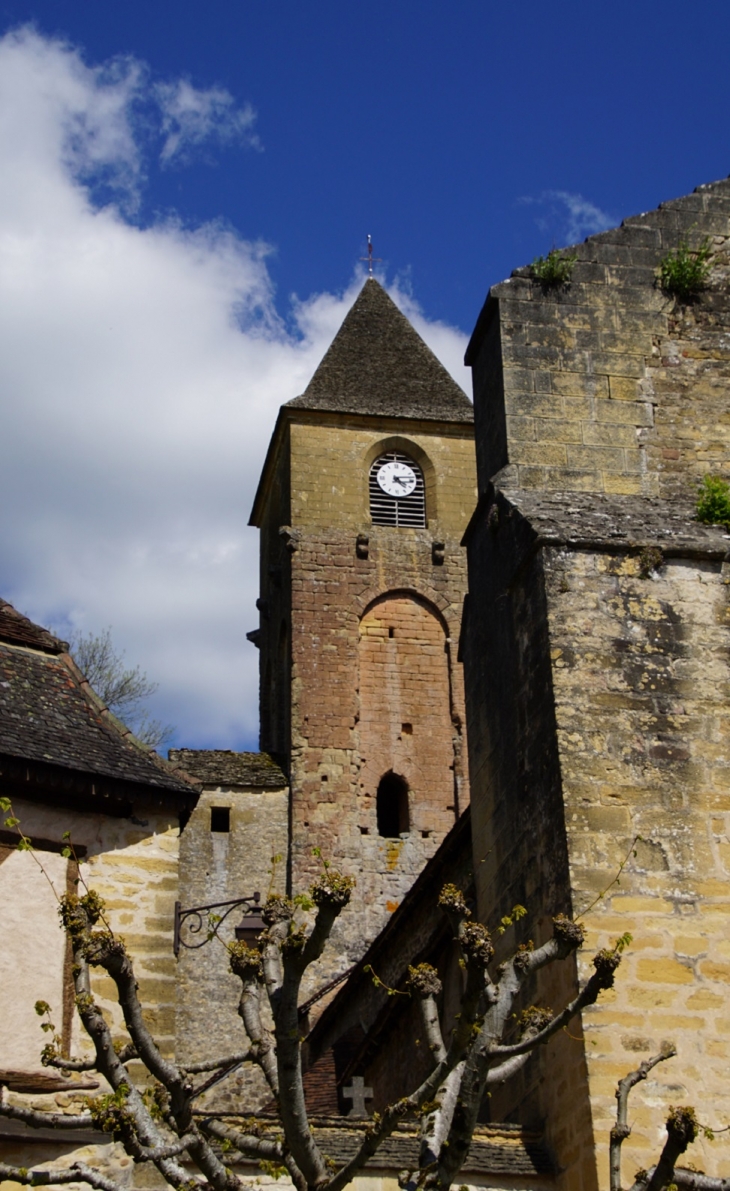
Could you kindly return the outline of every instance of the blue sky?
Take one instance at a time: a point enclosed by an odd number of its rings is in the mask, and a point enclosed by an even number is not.
[[[256,538],[244,523],[278,403],[301,391],[357,290],[368,231],[386,283],[462,384],[459,359],[488,287],[531,259],[728,173],[730,6],[718,2],[496,3],[331,2],[170,1],[6,0],[0,3],[0,252],[7,281],[0,283],[0,398],[7,428],[0,444],[0,500],[15,513],[0,531],[1,592],[42,621],[86,631],[111,626],[127,657],[161,682],[154,713],[178,723],[180,744],[256,747],[256,659],[244,633],[254,626]]]

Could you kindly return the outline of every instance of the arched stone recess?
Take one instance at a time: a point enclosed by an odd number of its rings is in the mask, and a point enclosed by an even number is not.
[[[432,587],[424,583],[412,582],[401,588],[385,589],[381,586],[373,586],[364,591],[354,599],[352,604],[353,614],[360,620],[370,607],[387,596],[392,597],[398,596],[415,598],[432,607],[435,613],[442,618],[447,636],[455,637],[459,624],[459,613],[447,599]]]
[[[370,446],[363,459],[362,475],[364,508],[369,508],[368,484],[371,465],[381,456],[391,451],[398,451],[408,456],[417,463],[423,474],[426,503],[426,524],[431,524],[438,518],[437,497],[437,477],[434,465],[426,451],[415,440],[399,435],[393,435],[382,438]]]
[[[371,834],[383,834],[382,822],[397,820],[408,827],[404,834],[441,837],[453,825],[458,804],[455,768],[458,750],[453,712],[451,663],[447,620],[438,605],[412,590],[383,592],[367,605],[360,619],[358,639],[359,709],[358,736],[360,824]],[[407,790],[408,806],[389,818],[383,807],[383,780],[394,774]]]

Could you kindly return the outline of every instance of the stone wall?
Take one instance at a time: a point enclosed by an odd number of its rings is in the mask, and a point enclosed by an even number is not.
[[[630,220],[571,249],[577,257],[569,285],[549,291],[530,278],[530,269],[517,270],[511,279],[493,288],[478,322],[467,357],[474,374],[475,412],[481,492],[492,477],[503,487],[670,496],[691,492],[693,483],[709,470],[729,472],[730,432],[725,399],[729,364],[726,344],[730,219],[730,182],[720,182]],[[695,247],[707,235],[713,251],[709,290],[697,304],[681,305],[657,285],[659,261],[685,238]]]
[[[13,809],[25,833],[35,842],[37,858],[53,883],[54,891],[29,853],[4,850],[6,859],[0,865],[0,933],[3,939],[3,958],[0,964],[0,1003],[3,1019],[0,1065],[4,1068],[39,1072],[41,1048],[49,1041],[33,1008],[36,999],[47,999],[65,1052],[77,1057],[91,1057],[94,1050],[75,1013],[70,956],[57,916],[57,897],[76,889],[76,865],[60,855],[59,846],[67,830],[81,859],[80,873],[85,885],[103,895],[106,915],[111,927],[123,937],[134,962],[144,1017],[163,1053],[173,1055],[175,1037],[175,962],[173,952],[173,918],[177,889],[179,829],[177,812],[146,803],[142,796],[129,818],[13,799]],[[61,1167],[75,1160],[100,1163],[102,1170],[124,1186],[133,1183],[133,1164],[118,1145],[96,1145],[93,1134],[65,1131],[55,1140],[39,1138],[30,1130],[27,1140],[1,1140],[3,1160],[29,1166],[46,1161],[57,1161]],[[92,968],[92,994],[102,1006],[116,1039],[128,1041],[113,981]],[[16,1102],[42,1110],[74,1113],[83,1109],[86,1094],[61,1092],[51,1096],[11,1096]]]
[[[276,491],[262,516],[262,687],[281,690],[291,665],[288,714],[291,720],[291,886],[295,892],[307,887],[320,869],[313,848],[359,879],[351,912],[342,919],[316,973],[310,979],[309,992],[353,963],[386,921],[469,799],[465,770],[463,686],[456,650],[466,575],[461,538],[475,495],[472,431],[468,424],[454,426],[298,411],[281,437],[272,476],[285,458],[288,472],[277,488],[291,493],[286,527],[275,525],[271,516],[285,513]],[[361,728],[361,642],[376,641],[377,602],[387,595],[412,617],[421,618],[428,638],[394,705],[384,718],[379,742],[373,721]],[[394,448],[411,455],[424,470],[428,527],[413,530],[370,524],[367,475],[375,457]],[[435,713],[441,744],[433,775],[411,766],[409,779],[413,829],[399,839],[378,836],[374,804],[379,779],[391,768],[398,774],[407,757],[407,724],[422,737],[431,727]],[[373,662],[364,661],[369,694]],[[376,768],[363,772],[363,753]],[[389,731],[397,711],[397,733]]]
[[[172,948],[174,903],[176,899],[179,832],[177,813],[138,804],[132,819],[44,806],[14,799],[14,811],[27,835],[38,840],[61,841],[64,831],[70,831],[73,843],[84,851],[80,871],[84,882],[104,897],[110,925],[123,936],[134,962],[146,1019],[163,1051],[171,1054],[174,1046],[175,964]],[[49,953],[55,959],[38,979],[46,980],[64,957],[63,937],[56,913],[56,901],[44,878],[35,878],[16,887],[3,903],[11,916],[18,901],[18,887],[23,889],[23,929],[41,940],[50,932]],[[26,987],[30,1013],[22,1044],[32,1068],[38,1069],[40,1050],[46,1039],[41,1033],[31,1005],[45,994],[36,991],[38,985],[31,953],[6,975],[8,1000],[17,1003],[19,973]],[[111,980],[94,970],[91,989],[105,1007],[118,1037],[127,1037]],[[42,843],[38,855],[51,874],[59,896],[67,891],[67,863],[56,853],[43,851]],[[92,1048],[75,1017],[69,1044],[72,1050],[85,1053]],[[56,996],[47,998],[52,1006],[56,1025],[60,1027],[65,1009]],[[16,861],[13,855],[0,869],[0,880],[12,876]],[[38,1035],[33,1063],[32,1034]],[[21,855],[22,868],[28,868],[28,855]]]
[[[585,917],[589,940],[580,958],[581,975],[589,973],[591,953],[629,931],[634,936],[612,993],[584,1016],[585,1046],[578,1026],[540,1057],[509,1112],[544,1112],[567,1187],[608,1186],[607,1149],[617,1080],[670,1040],[680,1052],[632,1095],[633,1136],[625,1146],[625,1174],[656,1159],[668,1104],[694,1103],[701,1118],[728,1112],[723,1072],[727,1049],[727,944],[721,926],[727,903],[728,693],[727,534],[697,524],[694,508],[698,481],[709,472],[730,476],[728,384],[730,183],[723,181],[580,244],[570,285],[547,291],[522,270],[491,292],[468,352],[474,371],[480,504],[469,531],[470,604],[464,643],[477,877],[482,917],[491,922],[509,891],[525,887],[527,907],[551,912],[562,898]],[[686,238],[695,247],[708,235],[712,266],[706,290],[689,304],[667,295],[657,285],[659,261]],[[687,1157],[711,1174],[723,1163],[718,1147],[699,1141]],[[542,985],[536,993],[555,1009],[565,997]]]
[[[672,558],[648,578],[642,578],[637,556],[546,551],[554,689],[575,911],[584,914],[590,937],[581,959],[582,975],[589,975],[591,954],[628,931],[633,935],[612,994],[583,1016],[601,1183],[607,1185],[607,1141],[615,1115],[614,1089],[619,1078],[670,1040],[678,1056],[656,1070],[649,1084],[635,1090],[631,1109],[632,1134],[625,1146],[627,1171],[650,1166],[663,1140],[663,1122],[670,1104],[694,1104],[702,1121],[727,1120],[730,1107],[726,1076],[730,1045],[728,1006],[730,952],[725,922],[730,894],[730,724],[728,720],[728,568],[718,561]],[[710,1174],[728,1169],[721,1147],[700,1138],[687,1157]],[[626,870],[597,902],[628,855]]]
[[[288,791],[247,789],[221,785],[215,789],[204,789],[180,840],[180,900],[183,908],[237,899],[260,891],[262,903],[270,892],[284,892],[286,874]],[[233,1054],[246,1048],[246,1037],[237,1010],[241,984],[230,972],[225,944],[234,939],[234,930],[244,911],[237,909],[220,928],[220,935],[196,950],[182,946],[177,962],[177,1007],[176,1026],[177,1058],[183,1062]],[[270,1098],[259,1070],[241,1069],[204,1100],[207,1107],[225,1108],[244,1093],[250,1109]],[[229,832],[211,830],[211,808],[229,809]],[[203,915],[202,931],[195,935],[187,925],[183,929],[183,941],[193,945],[207,937],[207,915]]]
[[[359,670],[360,711],[359,716],[360,787],[358,798],[361,834],[378,835],[377,797],[380,780],[390,772],[403,777],[408,788],[408,813],[396,834],[414,832],[426,839],[433,830],[442,834],[454,824],[454,803],[458,796],[454,781],[453,756],[453,726],[450,704],[450,681],[445,626],[429,605],[412,597],[383,596],[371,606],[360,621]],[[385,805],[382,810],[397,817],[398,807]]]
[[[553,690],[545,576],[542,557],[534,549],[536,535],[526,520],[515,515],[505,500],[482,506],[469,529],[468,540],[470,590],[462,639],[469,720],[469,743],[475,878],[479,916],[493,931],[498,959],[519,944],[542,943],[552,932],[552,916],[571,912],[571,890]],[[519,1075],[491,1092],[490,1109],[492,1120],[518,1121],[534,1129],[546,1125],[547,1137],[560,1166],[577,1172],[576,1186],[588,1189],[596,1185],[587,1071],[582,1046],[563,1033],[532,1058]],[[577,970],[572,962],[551,967],[526,993],[524,1006],[534,1003],[561,1009],[577,992]],[[496,932],[500,919],[519,903],[528,914],[500,938]],[[570,1032],[579,1036],[579,1023]]]

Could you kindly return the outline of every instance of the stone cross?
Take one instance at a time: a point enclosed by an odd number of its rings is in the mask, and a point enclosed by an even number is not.
[[[372,1089],[364,1086],[364,1079],[360,1076],[355,1076],[352,1080],[352,1085],[348,1088],[343,1088],[343,1097],[352,1100],[352,1107],[347,1117],[364,1118],[368,1117],[368,1113],[365,1105],[365,1100],[372,1098],[373,1094]]]

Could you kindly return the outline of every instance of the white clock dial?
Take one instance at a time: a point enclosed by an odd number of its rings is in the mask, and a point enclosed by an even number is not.
[[[410,495],[415,489],[417,481],[416,473],[408,464],[397,461],[392,461],[382,465],[377,474],[377,481],[382,490],[391,497],[402,497]]]

